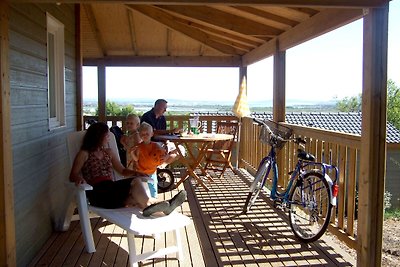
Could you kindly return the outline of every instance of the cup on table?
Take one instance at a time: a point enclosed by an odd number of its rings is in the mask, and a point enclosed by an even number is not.
[[[199,134],[199,131],[197,127],[190,127],[190,132],[194,134]]]

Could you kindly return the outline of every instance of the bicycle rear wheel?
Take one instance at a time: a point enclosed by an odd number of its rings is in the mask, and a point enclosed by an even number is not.
[[[251,208],[254,204],[257,198],[265,184],[269,173],[270,168],[269,167],[271,163],[270,159],[266,160],[264,164],[260,165],[255,176],[255,177],[254,181],[253,181],[246,199],[245,204],[243,208],[243,213],[246,214]]]
[[[330,221],[332,206],[329,185],[320,172],[308,172],[302,180],[297,180],[294,190],[292,190],[289,200],[290,200],[290,207],[289,211],[290,223],[291,228],[298,239],[306,243],[316,241],[325,233]]]

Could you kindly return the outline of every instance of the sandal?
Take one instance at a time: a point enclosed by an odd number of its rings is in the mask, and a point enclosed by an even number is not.
[[[148,217],[157,212],[164,212],[164,213],[168,210],[169,210],[170,203],[167,201],[164,201],[160,202],[153,204],[150,205],[144,209],[143,210],[143,215],[144,217]]]
[[[187,194],[185,190],[183,190],[178,193],[172,198],[168,201],[169,203],[169,205],[164,211],[165,214],[168,215],[174,210],[178,207],[182,205],[182,203],[186,200],[187,196]]]

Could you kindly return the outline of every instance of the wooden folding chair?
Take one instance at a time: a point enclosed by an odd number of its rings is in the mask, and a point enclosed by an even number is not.
[[[77,205],[82,231],[83,236],[85,243],[87,252],[92,253],[96,251],[90,222],[89,212],[95,214],[120,227],[126,231],[128,242],[130,266],[138,266],[138,262],[166,255],[172,253],[176,253],[177,258],[183,260],[182,245],[180,235],[180,229],[192,222],[188,217],[175,211],[169,215],[155,218],[149,217],[143,217],[141,211],[137,208],[104,209],[89,205],[86,198],[86,191],[94,189],[89,185],[83,184],[77,187],[71,183],[75,191]],[[174,232],[176,244],[171,246],[152,251],[137,254],[135,246],[135,235],[146,235],[156,237],[161,234],[170,231]],[[79,132],[73,132],[68,135],[67,140],[70,161],[72,165],[75,156],[79,150],[84,136],[84,131]],[[114,135],[110,135],[109,147],[116,153],[117,147]]]
[[[225,171],[227,167],[231,168],[233,171],[233,167],[231,161],[232,150],[236,140],[239,126],[237,122],[217,122],[217,133],[230,134],[234,136],[234,138],[230,140],[224,141],[217,141],[213,143],[211,147],[207,149],[205,157],[205,165],[204,170],[211,170],[217,173],[219,173],[218,177],[221,177]]]

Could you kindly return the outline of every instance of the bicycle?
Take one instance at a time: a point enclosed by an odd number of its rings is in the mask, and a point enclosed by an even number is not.
[[[290,128],[268,120],[264,121],[257,119],[252,120],[262,126],[260,134],[260,141],[269,145],[271,149],[268,155],[262,159],[257,170],[254,180],[251,185],[249,191],[243,210],[244,215],[248,212],[254,204],[258,196],[263,189],[267,182],[271,169],[273,173],[272,182],[272,186],[269,197],[273,201],[275,209],[279,207],[285,211],[289,211],[289,219],[290,226],[296,238],[303,242],[312,242],[318,240],[325,232],[329,224],[331,217],[332,207],[336,205],[336,199],[338,192],[338,185],[336,184],[338,176],[338,169],[336,166],[315,161],[315,156],[309,153],[304,150],[305,140],[301,138],[290,138],[292,131]],[[276,156],[277,150],[281,149],[287,141],[293,141],[299,146],[297,156],[298,160],[294,170],[289,173],[290,177],[287,187],[278,193],[278,172]],[[327,173],[327,169],[335,172],[335,178],[333,182]]]

